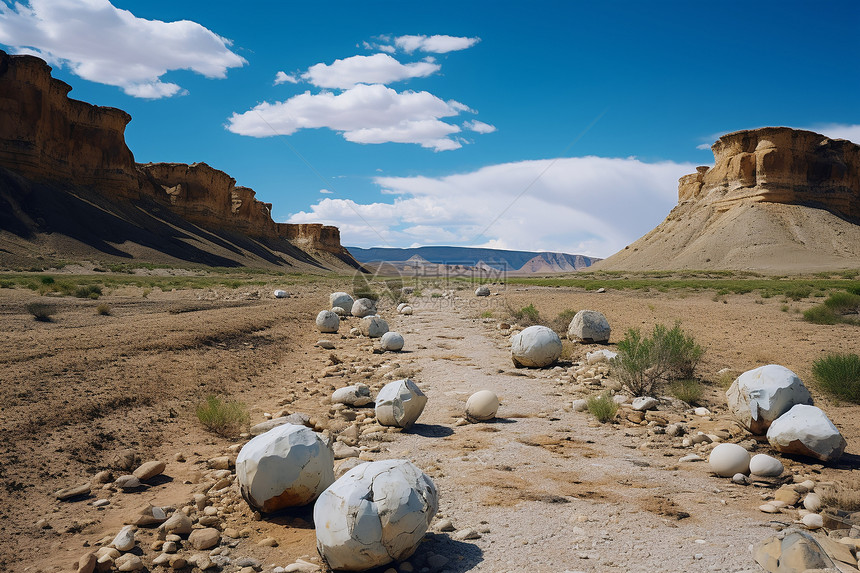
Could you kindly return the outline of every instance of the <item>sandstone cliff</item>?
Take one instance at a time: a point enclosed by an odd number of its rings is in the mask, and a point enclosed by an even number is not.
[[[679,203],[659,226],[623,250],[599,263],[595,268],[607,270],[719,269],[739,269],[784,272],[860,268],[860,146],[845,140],[833,140],[817,133],[781,127],[770,127],[731,133],[720,138],[712,147],[715,159],[714,167],[699,167],[695,173],[679,179]]]
[[[263,260],[276,264],[286,256],[315,266],[358,267],[357,263],[341,244],[338,228],[314,224],[293,225],[273,222],[271,215],[272,205],[256,200],[254,190],[237,185],[232,177],[201,162],[190,165],[174,163],[136,164],[123,136],[131,117],[120,109],[95,106],[68,98],[71,87],[50,76],[51,68],[42,60],[32,56],[10,56],[0,50],[0,167],[10,172],[1,179],[0,201],[14,216],[0,217],[0,231],[13,231],[19,235],[52,233],[70,226],[57,218],[62,215],[33,199],[38,195],[45,200],[60,201],[55,194],[60,191],[74,195],[79,201],[64,201],[77,212],[67,212],[66,216],[83,216],[87,204],[99,203],[101,209],[128,221],[127,206],[132,203],[155,214],[163,208],[204,232],[228,235],[233,248],[222,245],[228,251],[259,251],[258,247],[277,253],[270,257],[259,253]],[[248,245],[242,237],[255,241],[257,246]],[[150,225],[154,234],[164,227]],[[153,245],[160,242],[153,238],[147,241]]]

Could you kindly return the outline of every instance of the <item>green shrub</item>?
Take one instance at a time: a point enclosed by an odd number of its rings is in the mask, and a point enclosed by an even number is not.
[[[790,299],[796,301],[809,297],[811,294],[813,289],[809,286],[798,286],[785,291],[785,296]]]
[[[856,294],[852,292],[836,292],[826,299],[823,303],[803,312],[804,320],[816,324],[822,324],[829,325],[843,323],[856,324],[860,324],[860,320],[852,316],[860,313],[860,294]]]
[[[49,276],[44,276],[40,278],[42,285],[49,285],[54,284],[55,280],[53,277]]]
[[[82,285],[77,287],[74,291],[74,296],[78,298],[83,298],[98,299],[102,292],[101,286],[95,285]]]
[[[570,323],[578,311],[571,309],[567,309],[558,314],[556,318],[548,323],[548,326],[563,337],[566,335]]]
[[[46,322],[52,322],[52,316],[55,312],[55,307],[50,304],[39,302],[32,302],[27,304],[26,309],[37,321]]]
[[[517,311],[512,312],[512,318],[521,325],[528,326],[539,324],[541,321],[540,313],[533,304],[530,304]]]
[[[831,295],[823,304],[837,313],[842,314],[855,314],[860,313],[860,294],[856,294],[849,292],[836,292]]]
[[[856,354],[830,354],[815,361],[812,367],[812,373],[820,388],[829,394],[840,399],[860,404],[860,357]]]
[[[671,395],[689,404],[695,405],[698,404],[702,396],[704,388],[700,381],[693,379],[673,380],[669,385],[669,391]]]
[[[587,409],[599,422],[604,423],[612,420],[615,416],[619,406],[614,401],[609,392],[605,392],[597,396],[590,396],[587,400]]]
[[[96,314],[103,316],[110,316],[112,313],[111,307],[108,305],[103,303],[96,306]]]
[[[692,336],[687,336],[677,322],[671,330],[661,324],[655,325],[652,335],[654,342],[653,350],[659,355],[658,359],[666,364],[669,379],[689,379],[693,378],[697,366],[704,352],[703,348],[695,342]]]
[[[234,437],[247,427],[250,419],[249,414],[243,403],[232,401],[224,402],[216,396],[211,395],[206,398],[206,402],[198,405],[196,412],[197,417],[204,427],[209,431],[225,437]]]
[[[481,318],[492,318],[493,316],[493,312],[489,310],[488,310],[481,312],[480,317]]]
[[[618,357],[613,360],[613,370],[624,388],[635,396],[650,396],[658,382],[680,379],[690,379],[694,377],[695,370],[704,352],[691,336],[687,336],[677,323],[670,329],[661,324],[656,324],[650,337],[642,335],[639,329],[630,329],[617,345]]]
[[[841,317],[836,314],[831,308],[823,305],[819,305],[803,311],[803,317],[805,321],[810,322],[814,324],[831,325],[841,322]]]

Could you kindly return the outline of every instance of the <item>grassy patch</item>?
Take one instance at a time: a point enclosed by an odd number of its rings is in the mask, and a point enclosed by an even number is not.
[[[523,326],[530,326],[538,324],[541,322],[541,317],[539,312],[533,304],[530,304],[518,310],[511,310],[511,316],[514,321]]]
[[[50,304],[41,302],[32,302],[27,304],[26,309],[37,321],[46,322],[52,322],[52,316],[56,310],[54,306]]]
[[[816,324],[830,325],[843,323],[860,325],[860,319],[857,318],[860,313],[860,294],[856,294],[852,292],[837,292],[832,294],[821,304],[806,310],[803,314],[804,320]]]
[[[106,304],[102,303],[96,307],[96,314],[103,316],[108,316],[112,315],[112,310],[110,306]]]
[[[697,405],[701,399],[704,389],[702,383],[695,379],[684,379],[671,381],[668,388],[671,395],[691,405]]]
[[[241,433],[249,424],[250,416],[244,404],[234,401],[225,402],[216,396],[209,395],[205,402],[199,405],[196,410],[197,417],[203,426],[209,431],[225,437],[234,437]]]
[[[856,403],[860,403],[860,357],[856,354],[830,354],[813,362],[812,372],[819,388],[823,391],[839,399]]]
[[[596,396],[590,396],[587,400],[587,408],[590,414],[594,416],[600,423],[605,423],[614,419],[619,407],[614,401],[608,391]]]

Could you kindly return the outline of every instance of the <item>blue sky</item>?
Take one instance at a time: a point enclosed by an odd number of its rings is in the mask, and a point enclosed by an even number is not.
[[[708,146],[720,133],[768,125],[789,125],[860,141],[860,110],[858,106],[860,7],[852,2],[526,2],[258,2],[254,3],[78,0],[36,0],[14,3],[0,1],[0,46],[12,53],[35,53],[49,60],[57,77],[73,85],[72,98],[127,110],[133,117],[125,136],[138,161],[206,162],[256,190],[258,199],[273,203],[274,220],[338,224],[344,244],[360,246],[470,245],[608,256],[659,224],[676,202],[677,178],[713,160]]]

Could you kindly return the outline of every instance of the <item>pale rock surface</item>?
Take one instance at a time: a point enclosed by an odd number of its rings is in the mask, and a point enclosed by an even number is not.
[[[814,513],[810,513],[802,517],[801,522],[809,529],[818,529],[824,526],[823,518],[820,514]]]
[[[361,333],[365,336],[372,338],[379,338],[389,331],[389,327],[386,321],[380,317],[376,316],[368,316],[361,319],[360,324]]]
[[[500,404],[497,395],[493,392],[489,390],[480,390],[469,397],[466,403],[465,412],[466,419],[473,423],[477,422],[490,420],[495,417]]]
[[[330,310],[324,310],[319,312],[316,318],[316,323],[318,330],[322,333],[335,333],[338,331],[340,323],[340,318],[336,313]]]
[[[339,306],[334,306],[336,307],[332,307],[331,311],[338,315],[338,317],[345,317],[349,315],[350,311],[344,308]]]
[[[167,534],[184,535],[191,533],[193,525],[191,518],[179,511],[172,514],[158,529],[159,533],[163,535]]]
[[[126,553],[115,560],[115,565],[120,572],[138,571],[144,569],[144,565],[139,556],[130,553]]]
[[[339,307],[345,309],[351,309],[355,301],[352,296],[345,292],[336,292],[330,294],[330,305],[334,310],[334,307]]]
[[[389,331],[382,335],[380,343],[381,349],[385,351],[399,352],[404,346],[405,342],[403,336],[397,332]]]
[[[287,298],[288,294],[285,290],[277,289],[275,289],[273,294],[275,298]]]
[[[838,430],[821,409],[811,405],[797,404],[773,422],[767,432],[767,438],[772,447],[783,453],[799,454],[815,458],[822,461],[828,461],[837,459],[842,455],[847,443]]]
[[[407,428],[411,427],[422,413],[427,401],[426,396],[410,378],[387,383],[379,392],[376,399],[375,410],[377,421],[380,425]]]
[[[293,424],[285,424],[253,438],[241,450],[236,461],[236,474],[243,498],[254,508],[268,513],[286,507],[305,505],[316,499],[322,491],[334,481],[333,454],[328,445],[315,433],[307,427]]]
[[[490,291],[489,287],[485,285],[480,285],[482,286],[477,287],[475,291],[475,295],[481,297],[490,295]]]
[[[131,525],[126,525],[116,535],[111,543],[113,547],[122,552],[127,552],[134,548],[135,544],[135,535],[134,537],[135,527]]]
[[[601,312],[590,310],[580,310],[574,317],[569,325],[567,333],[569,339],[575,341],[599,343],[604,343],[609,341],[611,330],[609,323],[605,316]]]
[[[413,310],[412,306],[408,305],[407,305],[400,309],[399,312],[400,314],[407,315],[411,315],[413,314]]]
[[[772,364],[750,370],[740,375],[726,392],[729,409],[741,425],[756,435],[764,435],[771,423],[790,409],[796,404],[812,404],[812,397],[800,379],[791,370],[779,365]]]
[[[822,506],[822,502],[820,497],[817,493],[811,492],[804,497],[803,501],[803,505],[805,509],[811,512],[817,512],[821,510]]]
[[[376,304],[373,300],[365,298],[360,298],[354,302],[351,308],[351,315],[357,317],[362,318],[376,314]]]
[[[251,427],[250,432],[253,437],[264,433],[272,429],[286,424],[309,425],[309,418],[306,414],[300,413],[293,413],[286,416],[283,416],[262,422]],[[230,465],[229,463],[224,469],[229,469]]]
[[[318,551],[330,568],[337,570],[360,571],[384,565],[392,561],[405,559],[412,555],[424,536],[438,508],[438,495],[435,485],[429,477],[407,460],[385,460],[363,464],[351,470],[329,487],[316,502],[314,510]]]
[[[115,486],[121,489],[134,489],[142,486],[141,482],[137,477],[130,474],[126,474],[118,477],[114,482]]]
[[[749,467],[750,473],[756,475],[764,477],[778,477],[783,473],[784,467],[781,461],[771,456],[764,454],[758,454],[753,456],[749,463]]]
[[[331,397],[332,403],[339,403],[351,406],[364,406],[372,402],[371,392],[369,387],[365,384],[357,383],[359,384],[352,385],[335,390]]]
[[[545,326],[535,325],[525,329],[511,338],[511,356],[515,366],[520,367],[542,368],[551,365],[560,357],[562,350],[561,340],[553,330]]]
[[[586,362],[590,365],[599,363],[603,362],[607,362],[617,357],[618,355],[617,353],[609,350],[604,349],[600,349],[595,351],[586,353]]]
[[[657,399],[652,397],[642,396],[634,399],[632,403],[632,408],[635,410],[640,411],[655,410],[659,402]]]
[[[749,470],[750,458],[749,452],[739,445],[730,443],[722,443],[713,448],[709,457],[709,463],[713,472],[722,477],[731,477],[738,473],[746,474]]]
[[[193,548],[197,550],[203,550],[211,548],[217,545],[220,541],[220,532],[214,528],[194,529],[189,536],[188,541]]]
[[[166,467],[165,461],[150,461],[143,464],[133,471],[132,475],[133,475],[142,481],[146,481],[155,477],[163,472]]]
[[[409,303],[403,302],[397,305],[396,309],[398,313],[401,313],[403,308],[404,308],[409,305],[407,304]]]

